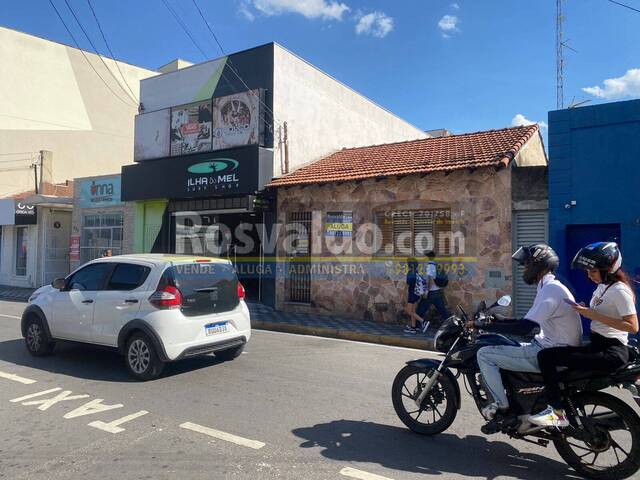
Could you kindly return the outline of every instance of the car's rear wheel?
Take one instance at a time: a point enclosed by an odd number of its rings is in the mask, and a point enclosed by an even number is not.
[[[53,351],[55,346],[55,342],[51,340],[47,332],[41,319],[35,315],[31,315],[27,320],[25,326],[25,342],[27,349],[32,356],[45,356],[51,354]]]
[[[152,341],[149,336],[142,332],[135,332],[129,339],[126,347],[125,358],[128,370],[136,378],[143,381],[155,379],[160,375],[164,367],[164,363],[160,359]]]
[[[223,361],[230,361],[236,358],[241,355],[244,350],[245,346],[244,344],[237,347],[232,348],[219,351],[215,352],[215,357]]]

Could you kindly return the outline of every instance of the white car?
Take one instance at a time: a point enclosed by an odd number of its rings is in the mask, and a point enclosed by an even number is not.
[[[34,292],[22,316],[21,326],[27,349],[32,355],[39,356],[50,354],[58,340],[79,342],[115,348],[124,355],[128,369],[137,379],[148,380],[159,376],[165,363],[193,356],[213,353],[222,360],[232,360],[241,354],[251,335],[250,315],[244,299],[245,292],[230,261],[214,258],[155,254],[141,254],[107,257],[89,262],[66,277],[54,280],[51,285],[44,286]]]

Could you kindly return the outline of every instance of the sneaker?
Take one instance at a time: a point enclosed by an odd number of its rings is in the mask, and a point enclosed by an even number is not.
[[[421,327],[422,333],[426,333],[428,329],[430,322],[428,321],[423,321]]]
[[[415,334],[417,333],[417,329],[408,325],[404,328],[403,332],[406,334]]]
[[[529,416],[528,421],[533,424],[538,426],[562,428],[569,426],[569,422],[563,409],[555,409],[549,405],[547,408],[538,414]]]
[[[490,421],[494,419],[498,410],[498,405],[495,403],[489,403],[481,409],[481,413],[484,418],[488,421]]]

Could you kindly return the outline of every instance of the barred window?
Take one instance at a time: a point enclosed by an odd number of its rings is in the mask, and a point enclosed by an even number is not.
[[[439,256],[449,256],[452,249],[450,231],[451,233],[451,209],[426,209],[424,210],[401,210],[380,212],[375,215],[376,224],[379,229],[379,234],[376,240],[376,251],[378,255],[389,256],[421,256],[432,249]]]

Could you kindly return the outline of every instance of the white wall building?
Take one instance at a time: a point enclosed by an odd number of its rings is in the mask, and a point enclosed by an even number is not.
[[[0,197],[8,200],[1,204],[0,221],[0,284],[29,287],[35,287],[50,281],[51,276],[67,273],[69,263],[68,254],[73,190],[71,178],[111,173],[133,160],[133,120],[138,111],[139,81],[157,72],[105,58],[59,43],[0,27],[0,63],[6,68],[0,69]],[[15,209],[15,198],[37,208],[37,223],[24,227],[16,226],[10,214]]]

